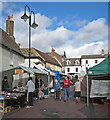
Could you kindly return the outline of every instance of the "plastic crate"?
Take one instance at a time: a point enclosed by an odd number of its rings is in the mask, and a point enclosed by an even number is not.
[[[44,98],[45,97],[40,97],[40,100],[43,100]]]

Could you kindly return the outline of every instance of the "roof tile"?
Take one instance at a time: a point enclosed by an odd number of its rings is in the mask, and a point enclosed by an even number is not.
[[[15,41],[15,40],[12,39],[5,31],[0,28],[0,33],[2,37],[0,38],[0,42],[1,44],[9,49],[10,49],[22,55],[21,51],[20,50],[20,49]]]

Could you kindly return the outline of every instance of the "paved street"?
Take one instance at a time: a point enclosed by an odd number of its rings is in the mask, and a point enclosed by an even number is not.
[[[72,89],[71,87],[70,95],[70,99],[67,103],[63,102],[63,92],[62,95],[62,99],[61,101],[57,100],[54,99],[54,96],[52,96],[48,99],[42,100],[38,100],[40,101],[35,102],[34,106],[29,109],[23,108],[22,107],[19,111],[15,112],[14,113],[7,116],[5,117],[8,118],[107,118],[108,116],[108,105],[98,104],[96,104],[96,103],[92,105],[91,103],[89,107],[86,107],[86,102],[85,104],[82,100],[80,103],[76,103],[74,97],[73,99],[73,94]]]

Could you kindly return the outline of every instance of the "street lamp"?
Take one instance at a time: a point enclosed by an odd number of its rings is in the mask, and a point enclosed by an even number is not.
[[[36,29],[37,26],[38,28],[38,24],[35,23],[35,15],[33,11],[30,11],[30,8],[26,5],[24,9],[24,15],[20,18],[22,19],[26,22],[28,18],[29,20],[29,67],[30,69],[30,64],[31,52],[31,48],[30,50],[31,46],[31,27],[35,29]],[[34,17],[34,21],[32,25],[31,22],[31,16],[33,12]],[[26,11],[26,7],[27,7],[29,12],[29,16],[27,16]]]

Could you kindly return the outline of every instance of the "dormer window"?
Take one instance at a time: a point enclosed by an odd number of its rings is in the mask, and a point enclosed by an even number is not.
[[[75,63],[75,65],[79,65],[79,60],[76,60]]]
[[[67,61],[67,65],[70,65],[71,63],[68,59]]]

